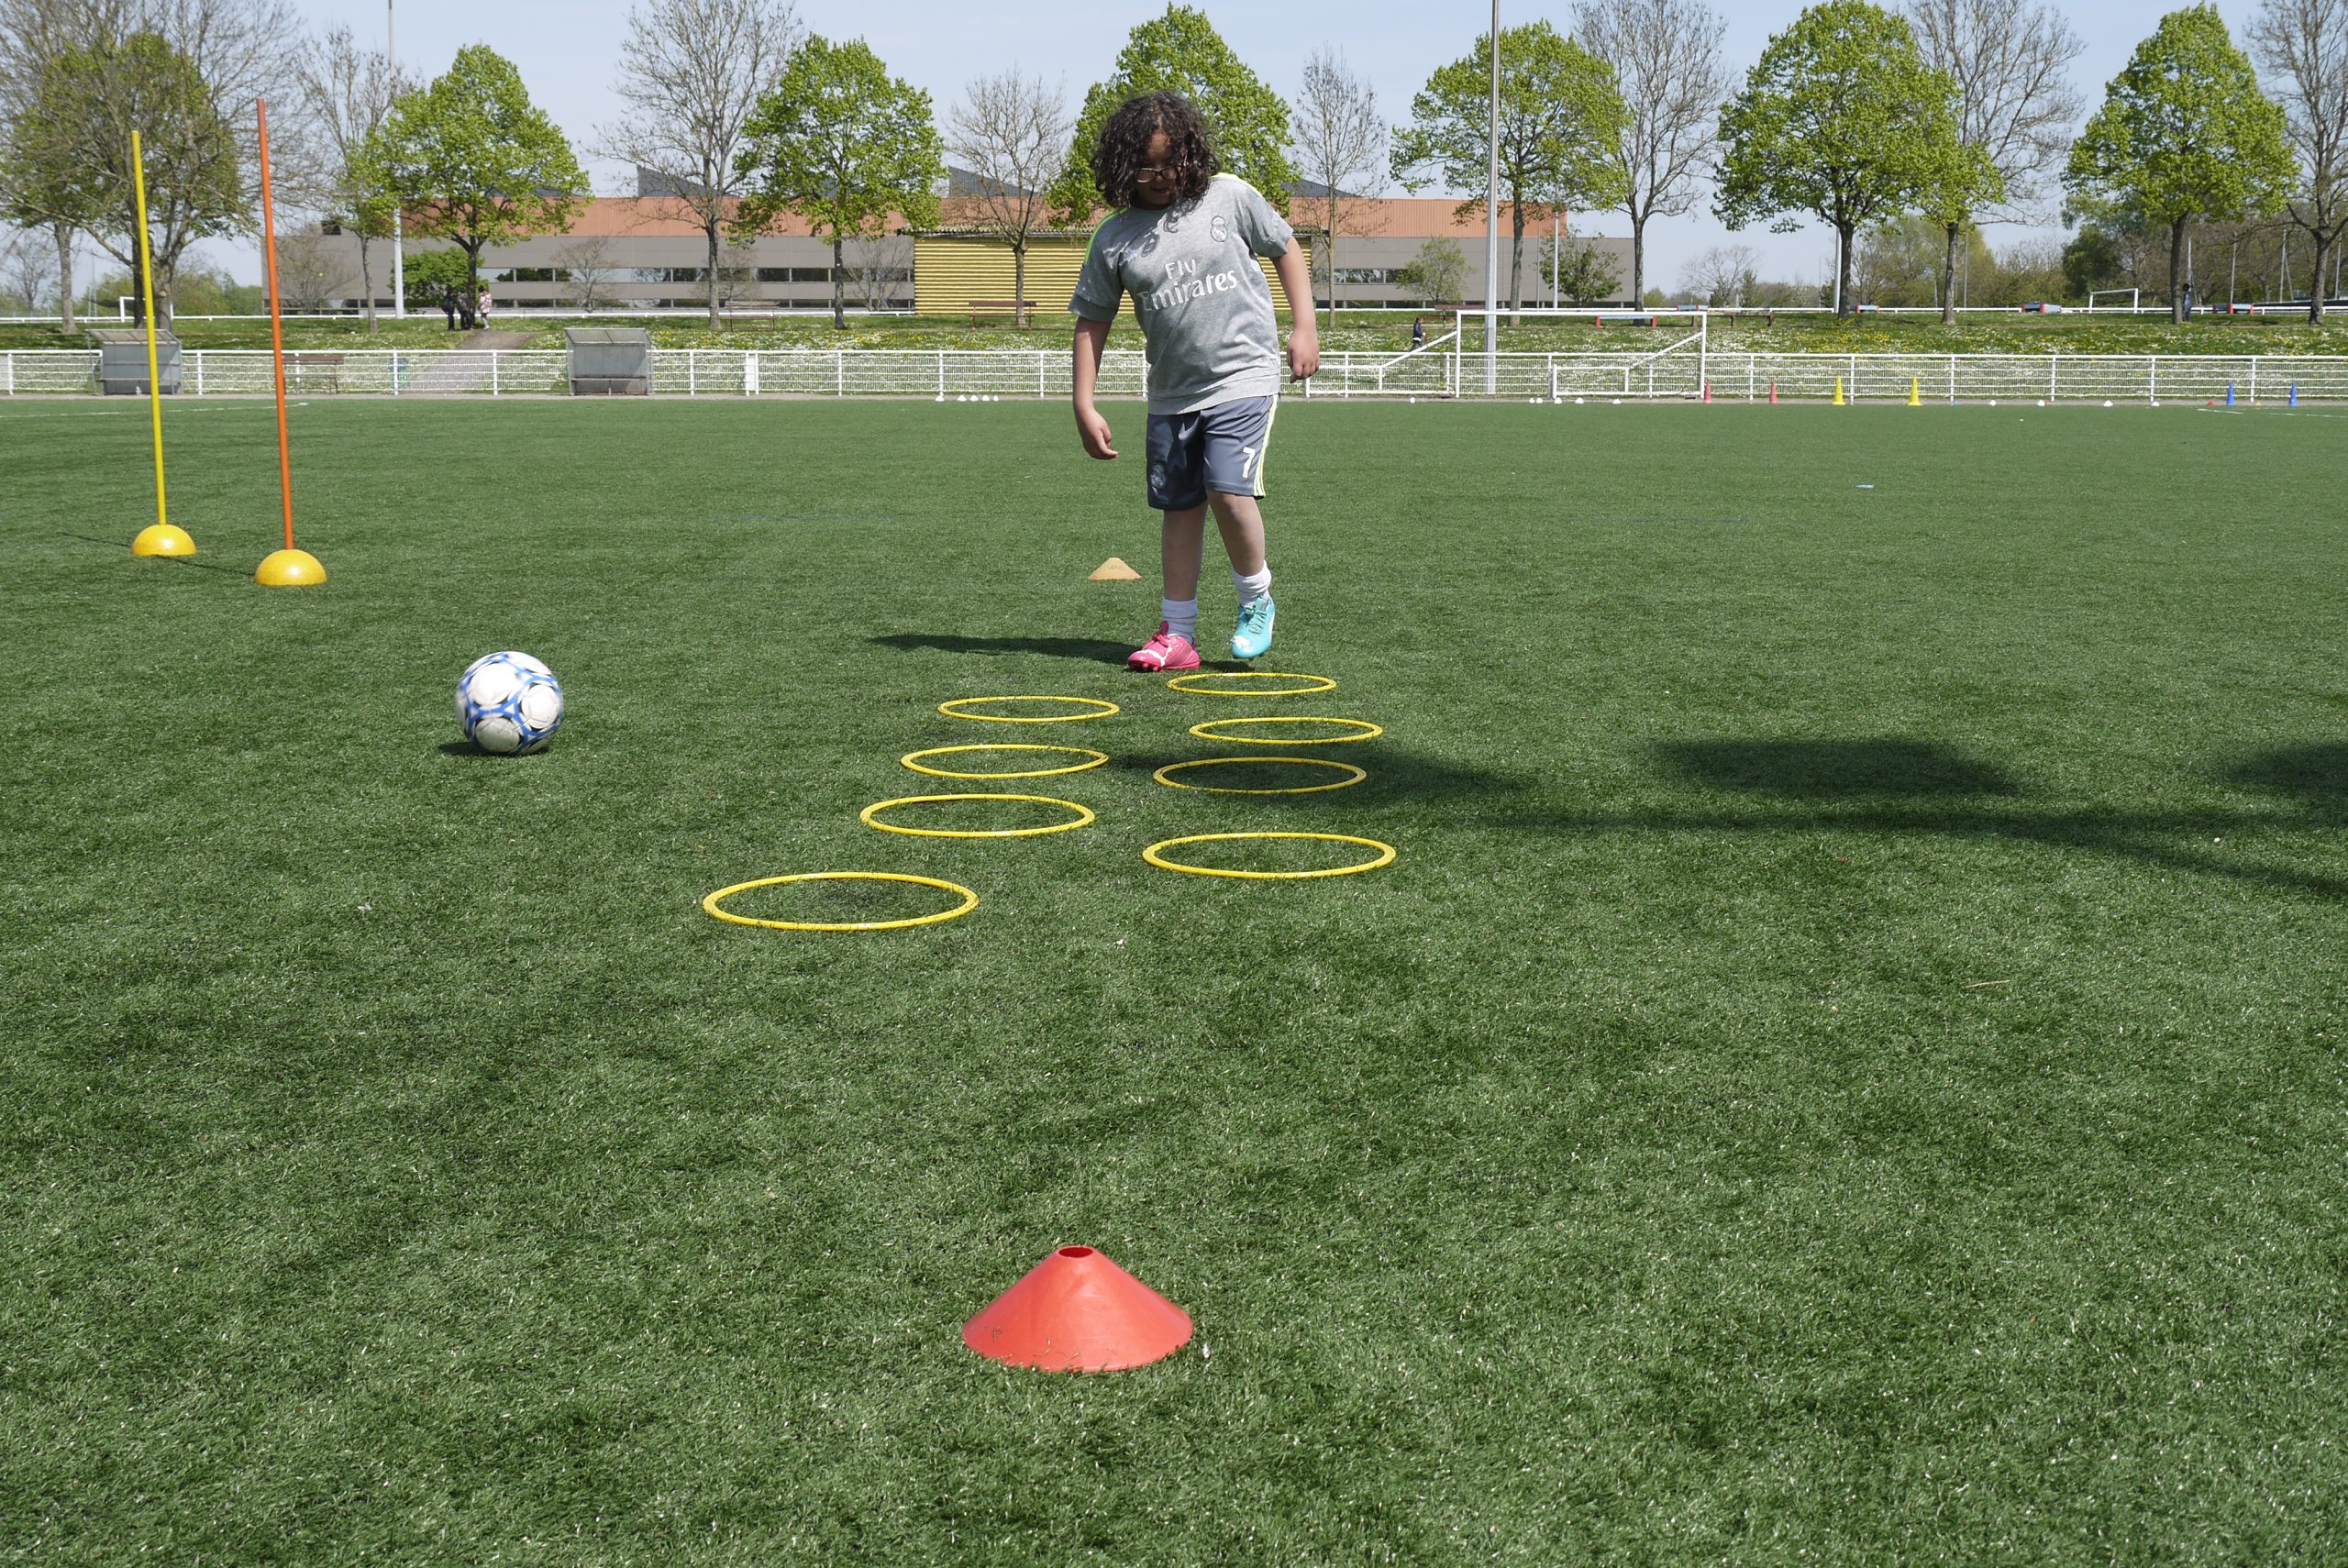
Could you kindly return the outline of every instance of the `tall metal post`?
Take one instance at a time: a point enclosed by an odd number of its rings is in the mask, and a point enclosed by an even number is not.
[[[396,318],[404,318],[407,314],[404,282],[404,211],[394,214],[393,279],[394,292],[393,313]],[[394,0],[386,0],[387,24],[387,71],[394,86],[397,81],[395,39]]]
[[[1500,39],[1500,2],[1492,0],[1490,40],[1490,155],[1488,177],[1488,201],[1487,273],[1485,312],[1485,391],[1488,396],[1497,393],[1497,285],[1499,253],[1497,214],[1499,189],[1499,124],[1501,94]]]

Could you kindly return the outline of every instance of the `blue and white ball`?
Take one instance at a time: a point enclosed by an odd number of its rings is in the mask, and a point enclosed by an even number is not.
[[[483,656],[466,668],[455,690],[456,714],[465,735],[487,752],[497,755],[523,755],[543,749],[552,738],[561,720],[565,702],[559,683],[544,662],[519,651],[502,651]]]

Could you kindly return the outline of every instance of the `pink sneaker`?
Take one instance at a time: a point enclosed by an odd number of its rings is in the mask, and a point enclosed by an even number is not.
[[[1158,631],[1145,646],[1128,657],[1128,668],[1146,672],[1181,671],[1199,668],[1201,661],[1198,652],[1190,639],[1171,633],[1168,624],[1161,622]]]

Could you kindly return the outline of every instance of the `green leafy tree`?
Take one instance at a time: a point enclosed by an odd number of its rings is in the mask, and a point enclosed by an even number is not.
[[[1289,155],[1290,123],[1287,103],[1234,53],[1200,9],[1170,4],[1163,15],[1134,28],[1110,77],[1090,87],[1079,114],[1066,165],[1049,190],[1055,222],[1085,223],[1103,204],[1091,171],[1101,130],[1115,109],[1132,96],[1153,91],[1179,92],[1196,105],[1209,127],[1224,168],[1252,184],[1283,214],[1299,174]]]
[[[1501,32],[1500,186],[1513,220],[1509,299],[1521,305],[1524,229],[1570,207],[1610,209],[1625,199],[1628,179],[1615,157],[1630,116],[1611,67],[1543,20]],[[1437,69],[1412,102],[1411,124],[1398,127],[1392,139],[1392,165],[1397,178],[1414,193],[1438,183],[1453,191],[1484,190],[1488,182],[1491,59],[1490,36],[1484,35],[1468,56]],[[1483,196],[1459,204],[1460,215],[1483,212]]]
[[[885,235],[892,213],[918,229],[935,224],[939,207],[936,187],[944,177],[943,141],[935,125],[928,94],[890,75],[880,58],[860,39],[836,44],[812,34],[790,56],[773,89],[761,96],[745,125],[737,166],[753,182],[735,217],[735,232],[747,237],[767,230],[783,212],[796,213],[831,244],[835,328],[845,328],[845,241],[851,237],[876,239]]]
[[[1721,117],[1722,159],[1713,211],[1733,229],[1768,217],[1777,232],[1791,231],[1808,215],[1826,223],[1837,236],[1837,297],[1843,312],[1853,310],[1853,237],[1860,227],[1923,205],[1953,188],[1962,159],[1954,80],[1922,61],[1906,20],[1864,0],[1827,0],[1804,11],[1790,28],[1773,37]]]
[[[1956,278],[1964,236],[1977,232],[1972,215],[2004,199],[2008,188],[2005,175],[1981,146],[1958,138],[1943,147],[1943,165],[1920,204],[1924,215],[1940,231],[1942,252],[1937,293],[1944,326],[1955,326],[1956,304]]]
[[[1554,268],[1558,297],[1564,302],[1578,306],[1612,299],[1623,287],[1621,271],[1609,249],[1596,243],[1566,236],[1561,240],[1554,238],[1543,243],[1540,264],[1545,271]]]
[[[403,94],[349,159],[345,181],[354,189],[380,193],[404,213],[408,233],[452,241],[465,257],[464,297],[478,300],[481,255],[486,248],[540,234],[565,232],[587,198],[588,181],[567,139],[548,116],[533,105],[516,68],[485,45],[460,48],[449,70],[422,90]]]
[[[2189,304],[2184,249],[2196,220],[2223,221],[2269,215],[2282,208],[2297,172],[2280,109],[2261,94],[2252,64],[2235,45],[2214,6],[2200,5],[2167,14],[2108,87],[2105,101],[2073,146],[2064,182],[2074,201],[2088,210],[2121,208],[2168,228],[2173,321],[2184,321]]]
[[[1456,304],[1462,300],[1468,264],[1464,250],[1456,240],[1440,237],[1426,240],[1413,258],[1395,271],[1393,282],[1401,289],[1430,304]]]
[[[134,130],[141,134],[158,317],[169,322],[179,260],[198,239],[233,233],[251,221],[238,141],[195,61],[153,32],[142,32],[66,49],[47,65],[37,95],[15,122],[0,160],[0,215],[20,225],[63,226],[87,233],[136,277],[138,267],[138,221],[129,143]]]
[[[410,308],[427,312],[439,310],[444,292],[462,293],[471,281],[467,259],[463,251],[453,249],[412,250],[405,258],[403,279],[404,302]]]

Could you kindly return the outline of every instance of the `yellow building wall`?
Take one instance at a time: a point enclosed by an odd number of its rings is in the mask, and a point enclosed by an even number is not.
[[[998,238],[967,236],[926,235],[915,237],[915,309],[921,315],[969,315],[972,301],[1012,301],[1014,259],[1009,246]],[[1030,241],[1025,266],[1025,298],[1035,305],[1030,320],[1064,319],[1091,240],[1087,236],[1057,236]],[[1259,259],[1278,308],[1287,309],[1287,299],[1270,262]]]

